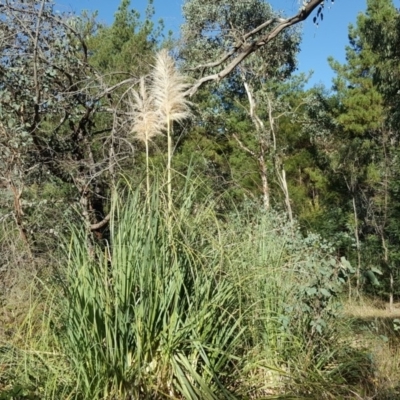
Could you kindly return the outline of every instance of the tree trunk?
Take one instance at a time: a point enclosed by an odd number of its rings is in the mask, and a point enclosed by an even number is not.
[[[354,221],[355,225],[354,226],[354,233],[356,241],[357,257],[356,279],[356,295],[359,296],[360,287],[361,267],[361,253],[359,236],[358,227],[358,218],[356,206],[355,198],[353,195],[352,204],[353,202]]]

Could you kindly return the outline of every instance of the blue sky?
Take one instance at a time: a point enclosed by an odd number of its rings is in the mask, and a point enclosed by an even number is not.
[[[332,56],[340,62],[345,62],[345,47],[348,43],[348,25],[355,22],[358,13],[364,11],[366,7],[366,0],[336,0],[332,5],[330,1],[326,1],[326,9],[324,15],[324,21],[317,26],[313,24],[312,17],[303,23],[303,39],[299,56],[299,72],[306,72],[313,70],[314,72],[309,84],[323,83],[330,88],[333,74],[327,62],[327,57]],[[78,13],[83,9],[99,11],[99,20],[110,24],[121,0],[55,0],[61,10],[66,11],[72,10]],[[178,32],[182,22],[181,11],[183,0],[153,0],[156,13],[155,19],[163,18],[167,30]],[[269,0],[275,9],[282,10],[288,16],[295,14],[298,8],[298,0]],[[142,12],[147,5],[147,0],[131,0],[132,7]],[[400,7],[400,0],[394,0],[395,6]]]

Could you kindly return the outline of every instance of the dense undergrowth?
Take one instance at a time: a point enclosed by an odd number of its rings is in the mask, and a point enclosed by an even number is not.
[[[349,267],[345,260],[336,260],[329,245],[315,236],[302,237],[295,225],[289,223],[283,214],[264,211],[250,201],[242,210],[222,216],[216,213],[214,201],[195,202],[197,187],[190,183],[179,193],[174,194],[174,207],[171,211],[162,185],[154,183],[149,196],[144,186],[133,189],[125,182],[113,199],[109,242],[94,248],[89,246],[85,230],[72,226],[70,236],[60,241],[63,256],[57,262],[49,256],[54,272],[25,272],[25,278],[16,283],[23,295],[3,296],[3,307],[16,310],[10,302],[20,298],[20,314],[0,336],[0,399],[257,399],[284,396],[321,399],[353,398],[376,391],[376,362],[366,346],[355,345],[348,320],[340,317],[339,295]],[[6,266],[14,272],[28,270],[29,256],[22,262]],[[3,237],[3,251],[7,252],[7,243]]]

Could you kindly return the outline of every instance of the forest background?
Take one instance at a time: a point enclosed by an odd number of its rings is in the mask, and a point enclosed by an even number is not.
[[[110,26],[98,22],[96,13],[62,13],[52,1],[1,2],[0,155],[1,287],[0,398],[85,398],[89,399],[170,398],[205,399],[295,396],[302,398],[398,398],[399,392],[398,299],[400,295],[400,189],[399,184],[400,16],[391,0],[367,0],[365,10],[349,28],[345,62],[328,60],[334,74],[333,89],[309,85],[306,74],[295,74],[302,35],[297,21],[323,26],[328,2],[312,0],[298,6],[296,23],[262,0],[242,2],[186,0],[183,4],[183,24],[178,38],[165,34],[163,22],[155,23],[152,2],[141,17],[128,0],[122,0]],[[366,315],[366,300],[376,314]]]

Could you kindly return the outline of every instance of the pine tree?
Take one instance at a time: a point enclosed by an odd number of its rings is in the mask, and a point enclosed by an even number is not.
[[[353,231],[357,250],[357,287],[359,289],[363,270],[366,277],[370,276],[375,265],[382,269],[391,284],[389,290],[393,302],[393,275],[390,249],[392,240],[388,229],[390,225],[390,215],[395,204],[390,188],[394,178],[395,166],[394,140],[393,131],[388,124],[390,113],[389,104],[385,99],[385,94],[376,76],[383,76],[380,70],[383,64],[375,43],[376,35],[381,35],[380,29],[383,18],[390,26],[395,14],[389,18],[390,1],[368,0],[367,14],[359,14],[356,26],[350,26],[349,31],[350,46],[346,48],[346,64],[341,65],[331,58],[330,62],[337,75],[334,85],[340,104],[336,119],[340,128],[336,135],[336,148],[331,157],[337,166],[336,171],[346,183],[352,213],[348,213],[349,228]],[[391,63],[383,63],[387,66]]]

